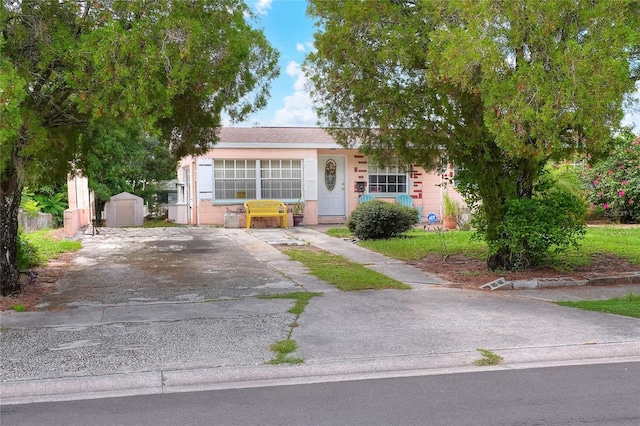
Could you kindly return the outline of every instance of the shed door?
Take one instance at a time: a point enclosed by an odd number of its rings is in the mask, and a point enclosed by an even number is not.
[[[345,158],[342,156],[318,156],[318,216],[345,216],[346,195],[345,188]]]
[[[116,203],[116,209],[115,207],[116,215],[116,226],[131,226],[135,225],[135,218],[134,214],[135,210],[135,200],[118,200]]]

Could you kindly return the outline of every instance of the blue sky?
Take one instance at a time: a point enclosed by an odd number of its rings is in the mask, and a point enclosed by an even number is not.
[[[263,126],[317,126],[317,118],[313,110],[310,98],[304,87],[306,80],[301,70],[301,66],[306,55],[312,47],[314,28],[313,21],[306,16],[307,0],[247,0],[249,7],[259,15],[258,20],[254,24],[257,28],[262,28],[268,40],[280,53],[280,76],[272,82],[271,96],[266,108],[252,115],[244,122],[235,124],[235,126],[248,127],[256,125]],[[640,105],[636,105],[634,113],[628,113],[623,121],[623,125],[635,125],[636,133],[640,132]],[[638,94],[640,98],[640,83]]]
[[[248,4],[252,10],[259,14],[258,20],[252,24],[262,29],[273,47],[280,52],[280,76],[272,82],[271,96],[266,108],[254,114],[244,122],[235,124],[243,127],[256,125],[263,126],[317,126],[317,118],[313,110],[310,98],[304,87],[306,79],[301,70],[301,66],[312,45],[314,28],[313,21],[306,16],[307,1],[303,0],[248,0]]]

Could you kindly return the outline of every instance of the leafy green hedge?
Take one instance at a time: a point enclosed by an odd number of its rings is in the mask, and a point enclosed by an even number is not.
[[[569,192],[558,188],[554,188],[545,192],[541,195],[530,199],[526,198],[507,200],[503,222],[497,227],[500,238],[495,241],[489,242],[489,247],[495,252],[501,248],[508,247],[511,258],[510,263],[515,269],[528,268],[540,265],[547,259],[549,252],[558,253],[565,251],[571,247],[577,247],[584,236],[586,228],[584,224],[586,209],[584,203],[580,198]]]
[[[36,247],[25,237],[25,234],[22,228],[19,228],[17,238],[17,252],[18,268],[21,270],[25,270],[40,263],[41,258],[38,254]]]
[[[418,213],[416,209],[409,207],[378,200],[372,200],[359,205],[352,213],[347,222],[347,226],[351,232],[361,239],[387,239],[402,233],[411,229],[418,219]]]

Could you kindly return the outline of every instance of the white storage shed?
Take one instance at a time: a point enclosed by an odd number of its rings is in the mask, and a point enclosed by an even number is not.
[[[147,209],[142,198],[126,192],[123,192],[112,197],[105,205],[104,213],[105,212],[107,227],[134,226],[141,226],[144,222],[144,218],[147,214]]]

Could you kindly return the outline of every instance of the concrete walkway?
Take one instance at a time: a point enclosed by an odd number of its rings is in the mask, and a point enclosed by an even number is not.
[[[5,404],[253,386],[480,370],[472,362],[480,357],[477,348],[488,349],[504,357],[504,364],[495,368],[525,368],[533,366],[597,362],[640,361],[640,320],[556,306],[547,300],[563,299],[567,289],[484,292],[448,288],[442,279],[348,242],[307,228],[273,229],[164,228],[160,229],[109,229],[83,239],[83,247],[53,294],[44,302],[51,308],[65,304],[67,310],[1,314],[0,352],[1,374],[0,400]],[[274,248],[273,244],[311,244],[343,256],[411,285],[413,290],[342,292],[308,274],[305,268]],[[290,336],[300,345],[295,355],[306,359],[302,365],[265,365],[274,356],[268,346]],[[294,302],[286,299],[263,299],[258,296],[299,291],[322,291],[323,296],[313,298],[300,318],[287,312]],[[583,289],[598,298],[640,291],[638,285]]]

